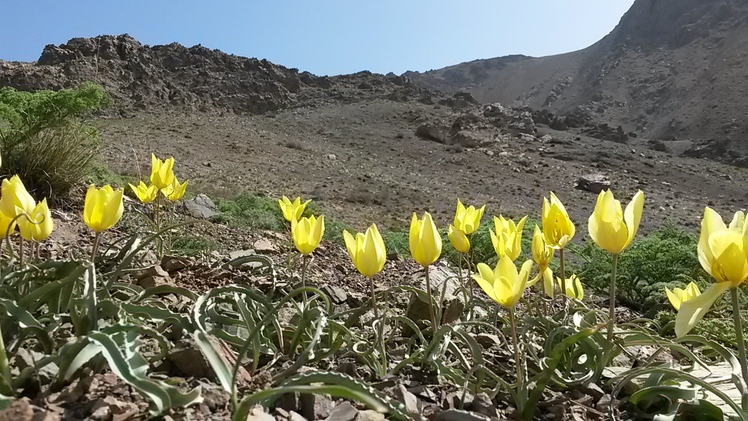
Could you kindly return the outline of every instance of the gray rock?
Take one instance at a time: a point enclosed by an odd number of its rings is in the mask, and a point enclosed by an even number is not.
[[[19,349],[15,356],[15,364],[18,369],[22,370],[28,367],[35,367],[37,362],[44,358],[44,354],[24,348],[19,348]],[[42,384],[49,384],[58,376],[59,368],[53,361],[37,370],[36,374]]]
[[[277,246],[267,239],[261,238],[253,243],[253,246],[258,254],[262,254],[277,253],[278,251]]]
[[[466,407],[467,410],[491,417],[492,418],[497,418],[497,409],[496,407],[490,398],[485,392],[482,392],[477,395],[474,398]]]
[[[385,415],[373,410],[365,410],[363,411],[359,411],[357,417],[356,415],[355,421],[384,421]]]
[[[501,339],[497,335],[484,333],[480,333],[475,336],[475,338],[479,345],[481,345],[484,349],[488,349],[493,347],[500,348],[502,344]]]
[[[255,250],[249,249],[245,250],[237,250],[229,252],[229,260],[234,260],[238,258],[251,256],[256,254]]]
[[[417,128],[415,134],[420,137],[429,140],[435,141],[439,143],[446,143],[446,136],[443,130],[435,125],[431,124],[423,124]]]
[[[307,421],[307,419],[298,413],[294,411],[291,411],[289,414],[289,418],[288,416],[289,421]]]
[[[190,265],[191,261],[187,258],[178,256],[165,256],[161,260],[160,266],[166,271],[170,273],[177,272],[186,268]]]
[[[251,411],[251,412],[247,418],[247,421],[275,421],[275,417],[265,412],[261,405],[256,405]]]
[[[200,351],[197,347],[185,346],[174,350],[167,356],[167,360],[171,365],[170,374],[185,377],[215,379],[215,373]]]
[[[349,402],[344,402],[334,407],[327,418],[324,419],[327,421],[353,421],[356,417],[359,411]]]
[[[304,417],[310,420],[317,420],[324,419],[331,415],[333,404],[331,398],[325,395],[307,394],[302,394],[300,398],[301,409],[300,412]]]
[[[611,183],[604,174],[596,173],[594,174],[589,174],[581,176],[577,181],[575,186],[576,188],[592,192],[592,193],[599,194],[602,190],[609,189],[611,185]]]
[[[185,201],[183,205],[183,213],[198,219],[209,219],[218,215],[219,213],[215,204],[207,195],[202,194],[198,194],[195,198]]]

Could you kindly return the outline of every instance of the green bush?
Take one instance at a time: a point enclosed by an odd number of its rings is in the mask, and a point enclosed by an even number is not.
[[[217,206],[222,215],[228,222],[244,227],[277,231],[286,231],[286,223],[278,206],[277,200],[251,193],[241,193],[232,200],[217,200]]]
[[[56,199],[65,196],[73,185],[83,180],[87,174],[90,161],[98,151],[99,141],[96,129],[83,123],[82,116],[88,112],[101,109],[109,103],[109,98],[102,88],[94,84],[86,83],[72,90],[24,92],[9,88],[0,88],[0,144],[2,160],[2,174],[6,176],[18,174],[30,192],[38,199],[45,197]]]
[[[171,250],[179,255],[194,256],[220,249],[220,244],[216,241],[209,238],[198,236],[186,236],[182,237],[177,237],[173,242],[171,246]]]
[[[698,240],[696,236],[683,230],[672,224],[667,224],[647,235],[637,239],[619,255],[616,281],[617,297],[623,304],[638,310],[646,310],[651,317],[657,309],[665,305],[667,301],[664,288],[684,287],[692,280],[696,280],[702,289],[706,284],[704,280],[706,276],[698,261],[697,250]],[[570,248],[572,252],[583,260],[580,267],[573,267],[587,286],[601,293],[608,293],[612,263],[611,255],[597,247],[591,240],[581,246],[572,244]]]

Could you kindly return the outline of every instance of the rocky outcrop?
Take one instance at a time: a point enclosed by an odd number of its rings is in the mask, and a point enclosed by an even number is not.
[[[230,112],[241,114],[258,114],[290,107],[314,105],[327,101],[344,101],[349,102],[372,98],[384,98],[401,101],[432,99],[439,96],[413,84],[407,78],[398,76],[387,77],[366,72],[343,76],[322,77],[272,63],[263,59],[240,57],[198,45],[188,48],[176,43],[154,46],[143,45],[131,36],[126,34],[115,36],[105,35],[92,38],[75,38],[62,45],[47,45],[36,63],[0,62],[0,87],[8,86],[23,90],[50,89],[54,90],[75,86],[87,80],[101,84],[113,98],[116,110],[147,109],[177,107],[192,110]]]

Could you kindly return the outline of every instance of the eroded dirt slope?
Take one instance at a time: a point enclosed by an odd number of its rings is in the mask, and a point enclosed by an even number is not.
[[[534,136],[496,129],[495,139],[473,149],[439,143],[416,136],[414,131],[425,122],[451,122],[463,114],[482,110],[458,111],[445,107],[383,100],[288,110],[269,115],[243,117],[172,113],[143,114],[131,119],[113,119],[99,121],[105,146],[105,159],[114,171],[130,174],[147,173],[151,152],[176,156],[180,174],[190,179],[194,188],[227,197],[242,191],[261,191],[273,197],[298,194],[319,201],[333,216],[360,227],[369,222],[400,228],[406,225],[413,211],[432,210],[443,227],[451,221],[457,197],[468,203],[488,203],[489,213],[515,216],[539,213],[543,195],[552,190],[563,200],[575,220],[585,224],[597,195],[574,187],[580,176],[595,172],[609,177],[616,196],[627,201],[638,188],[646,192],[644,227],[652,227],[671,219],[685,226],[696,226],[706,204],[726,213],[744,206],[747,196],[748,174],[745,170],[703,159],[685,158],[651,149],[648,140],[633,137],[625,144],[591,138],[576,130],[556,131],[538,123]]]

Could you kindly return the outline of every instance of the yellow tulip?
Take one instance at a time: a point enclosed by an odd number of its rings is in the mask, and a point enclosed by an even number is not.
[[[97,188],[90,184],[85,199],[83,217],[85,224],[98,233],[108,229],[115,225],[121,217],[124,209],[123,204],[123,189],[113,190],[110,185],[106,185],[101,188]]]
[[[292,236],[296,247],[301,254],[308,255],[314,251],[320,243],[324,233],[324,217],[323,215],[318,218],[313,216],[302,218],[297,221],[292,219]]]
[[[0,188],[1,193],[0,202],[0,210],[7,218],[14,218],[21,214],[30,214],[34,209],[36,205],[35,201],[26,189],[23,183],[18,175],[15,175],[9,179],[4,179]]]
[[[473,275],[474,279],[486,293],[489,297],[507,309],[512,309],[519,300],[527,286],[530,272],[533,262],[530,260],[525,261],[518,274],[517,269],[513,261],[505,254],[499,260],[494,271],[487,265],[483,263],[477,264],[478,274]]]
[[[469,240],[463,231],[459,229],[454,227],[453,225],[449,225],[448,230],[448,237],[452,245],[458,252],[463,253],[468,253],[470,249],[470,244]]]
[[[21,237],[26,240],[40,242],[46,239],[50,235],[53,230],[54,226],[51,214],[47,204],[46,198],[45,198],[35,206],[33,210],[24,217],[19,218],[18,223]]]
[[[167,199],[173,202],[177,201],[183,197],[185,193],[188,184],[187,180],[180,184],[176,176],[174,176],[173,182],[171,186],[165,191],[165,195]]]
[[[365,276],[371,278],[382,270],[386,261],[386,249],[382,238],[375,224],[373,224],[363,233],[357,233],[355,237],[345,230],[343,231],[343,235],[347,250],[355,266],[360,273]]]
[[[690,282],[685,289],[676,288],[672,291],[666,287],[665,290],[669,301],[676,311],[679,310],[682,303],[698,296],[702,294],[699,288],[694,282]]]
[[[551,197],[550,201],[546,198],[543,199],[542,213],[542,225],[546,243],[555,249],[562,249],[573,237],[575,233],[575,227],[561,201],[551,192]]]
[[[294,220],[298,221],[301,217],[306,207],[311,200],[301,203],[301,198],[297,197],[292,203],[285,195],[280,199],[278,200],[279,206],[282,212],[285,219],[290,222]]]
[[[6,234],[9,235],[13,233],[16,227],[17,223],[13,218],[7,217],[4,213],[0,212],[0,240],[6,236]]]
[[[442,240],[439,234],[431,216],[428,212],[425,212],[423,218],[419,220],[414,212],[413,214],[410,226],[409,237],[409,241],[410,251],[415,261],[425,267],[433,263],[440,257],[442,246]]]
[[[454,226],[465,234],[471,234],[478,228],[485,210],[485,205],[478,209],[473,206],[472,205],[466,208],[458,198],[457,208],[454,219]]]
[[[521,246],[522,232],[527,216],[523,217],[516,225],[513,220],[506,220],[501,214],[498,218],[494,216],[494,221],[496,233],[490,230],[490,234],[493,246],[498,256],[508,255],[512,261],[516,260],[521,254]]]
[[[590,236],[598,246],[613,254],[618,254],[630,245],[638,229],[641,218],[644,201],[644,195],[642,191],[638,191],[634,196],[623,213],[620,201],[616,200],[611,190],[604,190],[599,193],[594,211],[588,221],[588,228]]]
[[[703,268],[714,277],[717,282],[705,290],[702,294],[681,303],[676,319],[675,332],[678,337],[685,335],[704,315],[720,295],[731,288],[737,288],[748,276],[748,227],[745,216],[742,212],[736,212],[730,225],[726,226],[719,214],[707,206],[701,224],[701,229],[698,247],[698,257]]]
[[[174,178],[173,167],[175,158],[171,157],[163,161],[159,159],[152,153],[152,171],[150,177],[151,183],[160,190],[167,189],[172,185]]]
[[[548,267],[554,255],[554,249],[546,243],[541,231],[537,225],[534,228],[532,242],[532,259],[542,268]]]
[[[554,249],[546,244],[544,237],[539,227],[535,225],[532,240],[532,256],[533,260],[539,267],[538,275],[534,279],[530,281],[528,286],[532,286],[541,279],[543,280],[543,291],[551,298],[555,298],[555,286],[553,280],[553,273],[549,266],[554,254]]]
[[[134,186],[133,184],[129,184],[130,188],[136,196],[142,203],[147,204],[153,201],[156,197],[159,190],[155,185],[148,186],[141,180],[138,186]]]
[[[565,294],[568,297],[574,298],[581,301],[584,297],[584,293],[581,281],[576,275],[571,275],[571,277],[567,278],[565,284],[566,289]],[[557,278],[557,283],[561,288],[564,284],[560,278]]]

